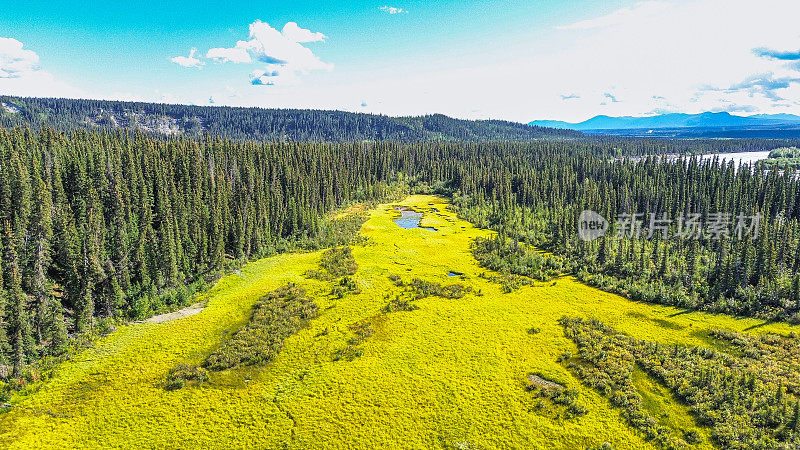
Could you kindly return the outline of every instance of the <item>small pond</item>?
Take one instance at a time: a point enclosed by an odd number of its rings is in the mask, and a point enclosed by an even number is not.
[[[401,217],[394,219],[395,223],[402,228],[407,229],[417,228],[421,228],[430,231],[436,231],[436,229],[431,227],[420,227],[419,224],[422,218],[423,214],[412,210],[404,209],[400,210]]]

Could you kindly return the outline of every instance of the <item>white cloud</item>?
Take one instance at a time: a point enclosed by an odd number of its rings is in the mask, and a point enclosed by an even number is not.
[[[39,57],[34,51],[23,49],[23,44],[18,40],[11,38],[0,38],[0,78],[18,78],[30,73],[39,70]]]
[[[54,97],[83,97],[83,92],[63,82],[56,80],[54,76],[40,67],[40,58],[34,51],[25,49],[23,43],[15,39],[0,37],[0,92],[8,95]]]
[[[265,23],[258,21],[250,25],[250,33],[251,40],[247,41],[238,41],[236,45],[231,48],[212,48],[206,53],[206,57],[221,62],[246,63],[252,62],[251,51],[255,53],[269,45],[271,50],[274,42],[282,40],[274,33],[278,32]],[[284,26],[280,34],[288,43],[302,43],[319,42],[323,41],[327,38],[324,34],[299,27],[297,23],[293,22],[287,22]],[[260,36],[267,37],[262,41],[256,41],[254,34],[254,26]],[[275,32],[269,32],[266,36],[261,29],[265,27]],[[283,41],[279,47],[285,48],[287,43]],[[285,50],[278,50],[286,54]],[[293,50],[297,51],[296,46]]]
[[[631,7],[623,8],[606,15],[599,17],[580,21],[569,25],[556,27],[557,29],[566,30],[583,30],[608,27],[623,24],[632,20],[637,20],[644,17],[650,17],[661,12],[670,5],[662,1],[647,1],[640,2]]]
[[[200,60],[194,56],[197,50],[196,48],[192,48],[188,57],[182,56],[178,56],[170,58],[170,62],[171,61],[181,66],[189,68],[201,68],[205,63]]]
[[[206,54],[207,58],[213,59],[219,62],[248,63],[252,62],[250,55],[246,48],[247,42],[243,41],[238,41],[236,46],[232,48],[213,48],[208,50]]]
[[[319,32],[313,32],[307,29],[300,28],[296,22],[287,22],[284,26],[281,33],[286,39],[299,43],[304,43],[324,41],[327,37],[323,34]]]
[[[249,41],[240,41],[232,48],[214,48],[209,50],[206,56],[221,62],[248,63],[255,61],[267,64],[263,67],[250,72],[250,83],[257,86],[270,86],[298,82],[298,76],[319,70],[333,70],[333,64],[323,62],[308,48],[301,44],[306,43],[323,41],[327,38],[324,34],[301,28],[294,22],[288,22],[280,32],[265,22],[258,20],[249,25]]]
[[[388,13],[393,15],[396,14],[403,14],[409,12],[402,8],[389,6],[387,5],[388,6],[383,6],[379,8],[380,10]]]

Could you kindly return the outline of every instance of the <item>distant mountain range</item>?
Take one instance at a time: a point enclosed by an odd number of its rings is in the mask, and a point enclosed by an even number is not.
[[[531,125],[552,128],[569,129],[592,132],[592,131],[623,130],[643,130],[697,128],[711,129],[718,128],[762,128],[791,129],[800,127],[800,116],[789,114],[761,114],[749,116],[739,116],[724,112],[707,112],[698,114],[690,114],[674,113],[643,117],[633,117],[629,116],[615,117],[599,115],[585,121],[577,123],[547,120],[537,120],[529,123]]]

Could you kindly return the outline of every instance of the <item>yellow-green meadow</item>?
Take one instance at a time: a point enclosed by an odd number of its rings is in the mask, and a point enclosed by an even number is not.
[[[712,345],[706,331],[719,328],[737,331],[788,333],[793,327],[632,302],[564,277],[503,293],[501,286],[478,276],[488,271],[477,264],[468,247],[472,239],[492,234],[458,218],[441,198],[419,195],[376,207],[360,231],[367,243],[352,246],[358,269],[353,277],[361,291],[338,298],[329,294],[334,283],[308,278],[306,272],[317,268],[322,252],[284,254],[247,264],[240,272],[222,279],[205,297],[208,306],[198,314],[161,323],[138,323],[124,326],[59,367],[55,376],[33,393],[13,399],[14,406],[0,416],[0,446],[4,448],[588,448],[608,442],[618,449],[655,448],[629,426],[607,399],[582,384],[557,358],[577,349],[557,321],[562,315],[593,318],[633,337],[666,344]],[[167,373],[178,363],[198,364],[247,321],[253,304],[263,295],[289,282],[303,286],[316,303],[320,312],[310,325],[287,339],[278,357],[268,365],[213,372],[208,382],[173,391],[163,389]],[[686,408],[672,398],[668,390],[642,372],[635,372],[634,381],[650,414],[665,426],[684,431],[697,426]],[[408,282],[415,278],[447,285],[460,282],[473,290],[460,299],[431,296],[414,301],[417,310],[384,312],[387,302],[403,289],[390,279],[393,274]],[[541,400],[526,389],[532,372],[580,392],[577,400],[589,410],[585,415],[567,418],[555,404],[536,405]],[[370,322],[375,332],[358,345],[363,354],[351,360],[334,358],[353,335],[351,324]],[[403,229],[393,222],[399,205],[424,213],[420,226],[436,229]],[[698,429],[704,440],[697,448],[710,448],[708,430]]]

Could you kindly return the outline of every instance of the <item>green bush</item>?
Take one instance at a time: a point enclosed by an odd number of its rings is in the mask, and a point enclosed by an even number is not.
[[[203,368],[193,365],[183,364],[179,364],[169,371],[166,384],[164,389],[171,390],[175,390],[183,388],[187,382],[191,382],[194,381],[200,383],[204,382],[208,380],[208,373]]]
[[[384,312],[407,311],[412,311],[418,309],[418,307],[405,298],[401,298],[400,296],[396,296],[395,298],[390,301],[384,309]]]
[[[391,275],[389,275],[389,279],[397,286],[404,286],[404,282],[402,280],[400,276],[393,274]]]
[[[702,442],[702,438],[699,433],[695,430],[691,430],[684,432],[684,439],[685,439],[687,443],[692,444],[694,445],[699,444]]]
[[[320,263],[320,267],[328,272],[335,278],[347,275],[353,275],[357,270],[358,266],[352,254],[352,249],[347,245],[342,247],[335,247],[323,252]]]
[[[205,360],[203,366],[211,370],[222,370],[241,365],[252,365],[270,362],[281,350],[284,340],[304,327],[317,313],[317,306],[305,293],[304,289],[291,283],[262,297],[255,305],[253,314],[248,324],[238,331]]]
[[[333,361],[339,361],[344,360],[351,361],[358,357],[362,356],[362,350],[359,349],[352,346],[347,346],[346,348],[338,350],[334,353]]]
[[[416,298],[419,299],[429,296],[437,296],[445,298],[456,299],[461,298],[467,293],[471,292],[472,288],[461,284],[455,284],[447,286],[444,286],[438,283],[422,280],[418,278],[412,280],[410,285],[416,294]]]
[[[347,294],[359,294],[361,290],[355,280],[348,276],[344,276],[333,288],[330,294],[338,298],[343,298]]]
[[[354,332],[354,336],[348,340],[348,345],[356,346],[364,342],[367,338],[371,337],[374,332],[372,325],[368,322],[359,322],[352,325],[348,328]]]
[[[532,278],[541,281],[548,281],[561,274],[564,269],[564,262],[559,258],[552,255],[545,255],[530,247],[514,240],[499,236],[488,238],[476,238],[471,244],[471,249],[475,258],[483,267],[506,274],[513,274]],[[521,281],[513,278],[508,281],[508,289],[512,290],[520,286],[514,286]]]

